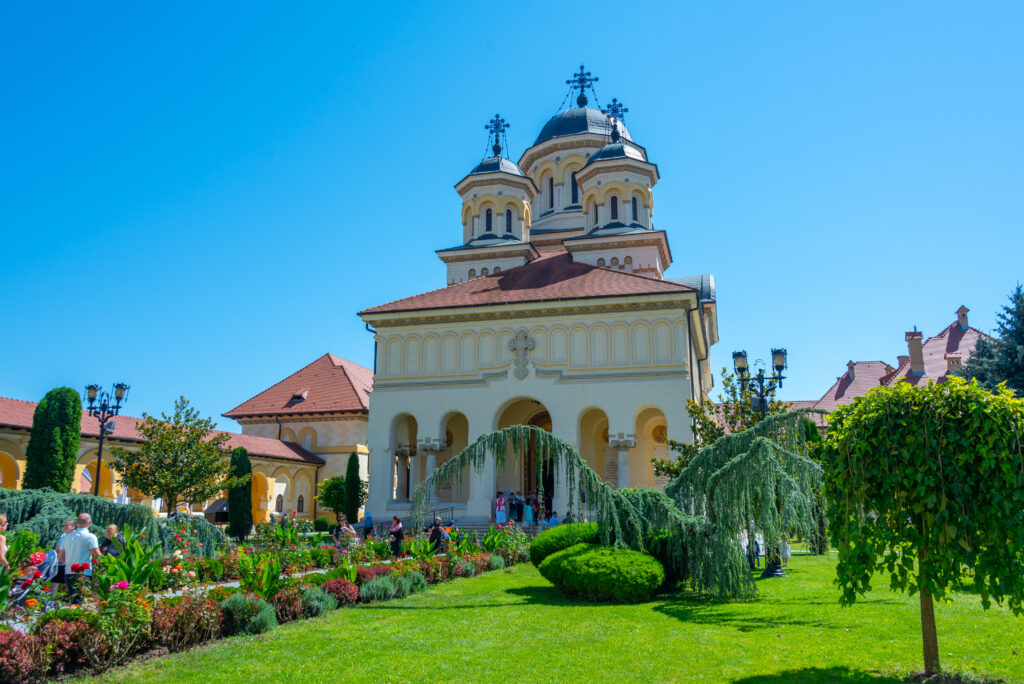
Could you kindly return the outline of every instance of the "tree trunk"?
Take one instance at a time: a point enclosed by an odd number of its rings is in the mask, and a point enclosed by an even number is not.
[[[934,614],[932,594],[927,589],[919,588],[922,632],[923,654],[925,672],[928,676],[941,672]],[[919,550],[919,577],[921,573],[921,567],[924,563],[924,552]]]

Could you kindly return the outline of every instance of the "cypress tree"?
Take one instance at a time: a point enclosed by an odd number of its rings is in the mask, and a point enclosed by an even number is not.
[[[244,484],[228,489],[229,535],[239,539],[246,539],[253,525],[252,512],[251,465],[246,448],[238,447],[232,451],[230,467],[232,477],[245,477]]]
[[[365,502],[366,484],[361,480],[359,459],[357,453],[353,452],[350,456],[347,465],[345,480],[345,515],[349,522],[354,524],[358,519],[358,511]]]
[[[51,389],[39,403],[34,413],[32,429],[26,451],[26,469],[22,484],[23,489],[34,489],[49,487],[58,492],[71,492],[81,435],[82,412],[80,395],[74,389],[62,387]]]

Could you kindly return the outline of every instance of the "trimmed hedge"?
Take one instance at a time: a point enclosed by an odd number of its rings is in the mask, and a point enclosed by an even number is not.
[[[137,504],[118,504],[93,495],[60,493],[47,488],[32,490],[12,490],[0,489],[0,512],[7,515],[12,532],[23,529],[29,530],[39,535],[39,544],[44,548],[52,548],[62,533],[63,521],[76,518],[80,513],[89,513],[93,520],[91,531],[102,537],[106,524],[117,524],[120,530],[128,526],[134,532],[146,534],[147,539],[162,541],[165,556],[173,552],[174,527],[189,526],[197,533],[206,557],[213,557],[226,546],[227,537],[220,530],[209,523],[201,516],[178,516],[173,519],[157,519],[150,507]]]
[[[568,596],[595,602],[635,603],[650,599],[665,580],[664,567],[652,556],[632,550],[586,544],[578,544],[550,555],[539,567],[541,574]]]
[[[580,543],[592,544],[597,542],[598,532],[598,527],[596,523],[563,524],[541,533],[534,538],[530,545],[530,561],[538,568],[545,559],[552,554]]]

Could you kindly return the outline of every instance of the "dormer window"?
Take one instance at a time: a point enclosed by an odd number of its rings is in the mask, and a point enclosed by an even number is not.
[[[512,232],[512,213],[511,209],[507,209],[505,213],[505,230],[508,234]]]
[[[635,222],[638,218],[638,205],[637,198],[633,197],[631,201],[632,219]]]
[[[308,395],[308,389],[304,388],[294,393],[289,401],[289,403],[293,404],[305,401]]]
[[[486,211],[485,228],[486,232],[492,232],[492,211],[489,207]]]
[[[611,220],[618,220],[618,198],[612,195],[610,205],[610,216]]]

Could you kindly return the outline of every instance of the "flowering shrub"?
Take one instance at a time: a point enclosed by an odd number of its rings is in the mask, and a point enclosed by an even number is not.
[[[310,557],[312,564],[319,568],[324,568],[329,567],[332,563],[332,549],[325,547],[312,549],[310,552]]]
[[[253,555],[249,554],[239,564],[240,585],[246,592],[255,594],[268,601],[272,600],[282,587],[284,582],[281,577],[281,563],[274,554],[263,554]]]
[[[135,589],[120,589],[110,591],[108,599],[97,604],[95,622],[96,634],[100,642],[99,647],[89,646],[87,652],[91,664],[97,671],[101,671],[112,665],[117,665],[149,644],[151,636],[151,601],[142,598]]]
[[[433,584],[445,581],[449,578],[448,570],[448,566],[436,559],[432,559],[421,561],[418,565],[418,570],[429,584]]]
[[[359,598],[359,588],[354,584],[345,579],[340,578],[327,581],[322,585],[322,589],[330,594],[337,600],[340,605],[348,605],[356,603]]]
[[[93,630],[89,623],[81,619],[66,620],[62,619],[53,619],[48,621],[35,631],[42,649],[49,661],[49,669],[58,674],[74,671],[88,664],[87,647],[96,642]]]
[[[221,585],[214,587],[207,592],[207,596],[211,599],[219,603],[221,603],[232,595],[244,592],[240,587],[230,587]]]
[[[155,642],[166,647],[171,652],[184,650],[212,639],[217,635],[221,626],[222,613],[220,605],[208,597],[187,595],[169,598],[157,602],[153,610],[152,623],[153,637]]]
[[[41,678],[46,669],[45,656],[38,637],[13,630],[0,631],[0,681],[7,682],[16,682],[35,681]]]
[[[292,587],[277,592],[271,599],[273,605],[275,610],[277,621],[281,623],[291,622],[299,619],[303,616],[302,589],[298,587]]]
[[[348,555],[352,563],[357,564],[371,563],[379,560],[382,556],[379,552],[377,545],[384,542],[374,542],[371,540],[349,550]],[[336,564],[341,562],[336,558]],[[341,557],[344,554],[336,554]]]
[[[386,565],[377,565],[379,566],[361,567],[357,568],[357,577],[356,584],[361,586],[374,579],[391,573],[391,568]]]

